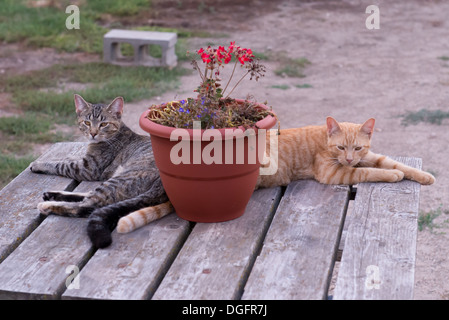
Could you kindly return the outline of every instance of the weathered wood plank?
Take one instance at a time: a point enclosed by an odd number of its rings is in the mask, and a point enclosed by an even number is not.
[[[291,183],[287,188],[268,232],[263,249],[257,259],[244,290],[243,299],[322,299],[327,298],[327,292],[338,246],[350,193],[348,186],[334,186],[324,185],[312,180],[304,180]]]
[[[48,190],[65,190],[73,180],[57,176],[32,173],[28,168],[0,191],[0,262],[4,260],[39,224],[42,220],[36,208],[37,204],[42,201],[42,193]],[[81,156],[85,151],[86,144],[82,143],[57,143],[51,147],[48,151],[39,158],[41,160],[54,160],[63,158],[69,156]]]
[[[252,197],[243,216],[237,219],[221,223],[196,224],[185,244],[153,297],[155,299],[236,299],[240,297],[242,289],[259,250],[265,234],[281,195],[281,188],[257,190]]]
[[[0,266],[0,299],[55,299],[59,297],[65,286],[65,281],[69,275],[66,270],[75,266],[80,267],[80,261],[86,260],[91,252],[91,244],[86,233],[86,227],[87,219],[78,219],[56,216],[49,216],[40,224],[38,228],[7,257]]]
[[[420,185],[415,182],[406,180],[396,183],[363,183],[358,185],[351,221],[348,230],[333,299],[413,299],[413,294],[416,248]],[[421,168],[421,159],[413,158],[397,158],[397,160],[414,167]]]

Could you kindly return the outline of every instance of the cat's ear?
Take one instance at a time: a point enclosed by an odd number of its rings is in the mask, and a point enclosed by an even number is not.
[[[120,118],[123,112],[124,100],[122,97],[116,97],[107,108],[107,111],[115,115],[119,118]]]
[[[362,132],[366,134],[371,138],[374,128],[375,123],[375,119],[373,118],[371,118],[366,121],[365,122],[362,126],[360,130]]]
[[[326,119],[327,129],[328,135],[329,137],[338,132],[342,130],[341,129],[338,123],[335,119],[331,117],[327,117]]]
[[[79,115],[85,110],[89,107],[87,102],[79,95],[78,94],[74,94],[74,100],[76,109],[76,113]]]

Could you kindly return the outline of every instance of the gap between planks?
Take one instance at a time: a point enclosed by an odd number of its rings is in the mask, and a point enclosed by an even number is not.
[[[359,185],[354,203],[354,209],[351,215],[334,293],[333,299],[413,299],[414,277],[416,257],[417,225],[420,187],[419,183],[407,180],[395,183],[364,183]],[[410,166],[420,169],[423,163],[420,158],[398,157],[394,159]]]
[[[265,243],[247,282],[242,299],[248,300],[269,299],[326,299],[346,211],[349,198],[349,188],[345,186],[334,186],[324,185],[312,180],[301,180],[290,183],[280,204],[266,237]]]

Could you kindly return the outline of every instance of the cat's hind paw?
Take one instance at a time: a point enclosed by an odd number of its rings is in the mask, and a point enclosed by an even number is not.
[[[37,209],[39,210],[40,214],[47,215],[51,214],[53,211],[53,207],[55,204],[56,203],[49,201],[45,201],[47,202],[42,202],[37,205]]]

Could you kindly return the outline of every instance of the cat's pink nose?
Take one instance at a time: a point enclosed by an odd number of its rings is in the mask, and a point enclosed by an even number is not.
[[[348,163],[349,164],[354,160],[352,159],[346,159],[346,160]]]

